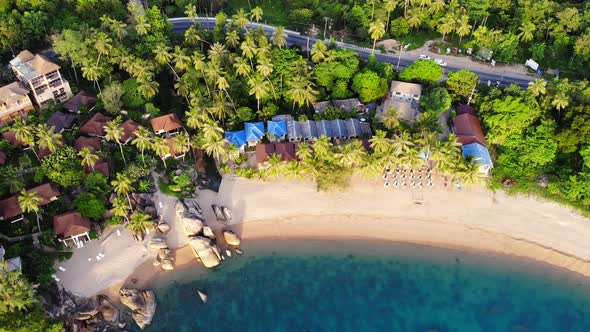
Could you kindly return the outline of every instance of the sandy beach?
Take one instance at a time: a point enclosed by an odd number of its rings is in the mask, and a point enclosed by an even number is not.
[[[490,252],[517,256],[547,263],[590,277],[590,244],[586,239],[590,237],[590,222],[574,210],[536,197],[510,196],[500,191],[495,193],[482,187],[459,190],[454,186],[444,187],[440,178],[434,188],[421,190],[384,188],[382,182],[355,178],[347,192],[332,193],[318,192],[312,183],[277,180],[265,182],[225,177],[219,192],[201,191],[198,198],[208,223],[218,234],[223,227],[230,228],[240,235],[245,243],[263,238],[375,239]],[[176,273],[162,271],[151,265],[155,252],[145,252],[140,248],[146,244],[118,237],[111,243],[100,242],[110,260],[93,263],[91,268],[84,267],[85,256],[77,253],[65,264],[69,270],[59,275],[64,286],[78,294],[89,296],[108,289],[116,290],[123,284],[143,288],[154,278],[164,277]],[[185,243],[171,213],[175,200],[167,197],[159,197],[165,203],[159,211],[172,226],[168,242],[175,250],[177,269],[198,263]],[[216,223],[210,204],[223,205],[232,208],[233,220],[229,226]],[[111,250],[115,245],[122,246],[119,242],[128,244],[123,250]]]

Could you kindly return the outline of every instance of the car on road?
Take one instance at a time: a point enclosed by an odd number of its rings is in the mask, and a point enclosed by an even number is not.
[[[436,63],[441,66],[444,67],[448,66],[447,65],[447,63],[440,58],[436,58],[434,59],[435,63]]]
[[[420,54],[418,58],[421,60],[431,60],[431,57],[428,56],[423,54]]]

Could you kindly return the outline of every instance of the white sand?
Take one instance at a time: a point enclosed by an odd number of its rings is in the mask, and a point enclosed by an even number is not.
[[[215,222],[210,204],[229,206],[233,213],[232,229],[242,236],[244,241],[266,237],[289,238],[293,237],[346,238],[370,238],[444,246],[485,250],[535,259],[590,276],[590,225],[588,220],[569,208],[536,198],[520,196],[508,196],[502,192],[493,193],[483,188],[464,188],[461,193],[453,186],[443,188],[442,179],[438,179],[433,190],[414,193],[409,189],[384,188],[382,182],[354,179],[350,189],[342,193],[318,193],[312,183],[280,181],[260,182],[226,177],[222,183],[219,194],[209,191],[199,192],[199,201],[208,222],[218,233],[225,226]],[[66,288],[80,294],[89,295],[120,284],[140,265],[154,255],[145,254],[125,230],[127,238],[101,244],[108,258],[100,262],[86,262],[85,252],[91,248],[76,249],[74,257],[62,265],[69,270],[58,274]],[[180,248],[185,244],[179,228],[173,221],[174,199],[159,198],[164,201],[163,217],[173,226],[168,240],[171,247]],[[162,275],[175,272],[160,272],[146,263],[133,275],[145,281],[155,274]],[[185,247],[177,251],[177,265],[191,263],[190,251]],[[414,204],[414,198],[423,197],[422,205]]]

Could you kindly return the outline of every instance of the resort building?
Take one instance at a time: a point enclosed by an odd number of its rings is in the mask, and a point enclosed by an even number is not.
[[[330,121],[332,133],[333,134],[332,138],[337,139],[343,139],[348,138],[348,134],[346,124],[344,120],[340,119],[336,119]]]
[[[38,152],[37,150],[37,155],[40,160],[44,159],[44,158],[54,152],[50,150],[46,147],[43,148],[39,148]],[[58,146],[64,146],[65,144],[63,137],[60,137],[57,141]]]
[[[316,121],[316,125],[319,137],[324,136],[331,138],[333,137],[332,128],[329,120],[318,120],[320,121]]]
[[[16,138],[16,133],[13,131],[8,131],[2,134],[2,139],[3,139],[7,141],[14,147],[22,147],[26,149],[29,148],[27,144],[17,139]]]
[[[265,134],[264,123],[262,122],[246,122],[245,125],[245,133],[247,144],[250,146],[255,146],[261,139]]]
[[[183,126],[182,122],[180,120],[176,114],[171,113],[150,120],[153,130],[156,134],[169,136],[176,135]]]
[[[291,161],[297,160],[296,151],[296,143],[290,142],[281,142],[279,143],[261,143],[256,146],[256,160],[257,164],[263,164],[267,162],[274,153],[280,156],[282,161],[290,162]]]
[[[237,147],[242,151],[244,150],[244,146],[246,145],[246,137],[245,130],[240,130],[242,131],[233,131],[225,132],[224,135],[225,139],[232,144],[233,144]]]
[[[279,143],[275,143],[275,153],[281,155],[282,160],[288,162],[296,160],[298,160],[296,154],[296,144],[298,143],[286,142],[283,142]]]
[[[96,137],[92,137],[80,136],[74,142],[74,149],[79,152],[80,151],[85,147],[89,147],[95,153],[101,150],[101,142],[100,138]]]
[[[461,146],[464,158],[474,158],[475,163],[479,165],[479,173],[485,176],[489,176],[493,165],[488,149],[484,146],[478,143],[472,143]]]
[[[83,107],[90,111],[94,108],[97,100],[95,96],[85,91],[81,91],[62,105],[67,110],[73,113],[80,113],[82,108]]]
[[[487,147],[487,143],[485,139],[485,136],[478,117],[473,115],[469,113],[465,113],[457,115],[453,120],[454,130],[457,137],[457,140],[464,145],[475,143],[479,143],[485,147]]]
[[[458,115],[465,114],[465,113],[473,115],[473,116],[477,116],[476,112],[473,106],[469,105],[460,105],[456,107],[456,114]]]
[[[268,137],[270,141],[280,141],[285,139],[287,135],[287,122],[284,120],[279,120],[275,121],[267,121],[267,137]]]
[[[165,141],[167,145],[169,148],[169,153],[161,158],[163,159],[167,159],[171,157],[178,159],[184,158],[185,154],[184,152],[177,151],[175,141],[176,143],[176,138],[174,137],[170,137],[172,138],[167,138]]]
[[[85,173],[88,174],[94,171],[101,173],[106,177],[108,178],[110,176],[110,172],[109,167],[107,162],[105,162],[102,158],[98,158],[96,162],[94,166],[95,167],[85,166],[84,169]]]
[[[16,194],[8,198],[0,200],[0,221],[7,221],[9,220],[13,223],[23,219],[23,212],[18,201],[19,194]],[[41,207],[46,205],[58,199],[60,193],[56,184],[50,183],[46,183],[28,190],[27,191],[28,193],[35,192],[41,199],[38,205]]]
[[[288,140],[291,142],[299,142],[302,140],[303,136],[302,130],[300,122],[299,122],[292,119],[288,121],[287,120],[287,124]]]
[[[78,212],[68,212],[60,215],[54,216],[53,223],[54,231],[59,241],[63,243],[67,247],[72,244],[79,248],[83,247],[85,242],[90,241],[89,233],[91,228],[91,224],[89,219],[84,217]]]
[[[28,95],[29,91],[19,82],[14,82],[0,88],[0,125],[5,125],[11,122],[18,117],[25,117],[28,113],[30,111],[34,109],[33,105]]]
[[[124,133],[119,141],[123,144],[128,144],[132,138],[136,137],[135,131],[136,132],[140,125],[136,122],[130,119],[129,119],[125,121],[121,124]]]
[[[300,122],[302,137],[304,141],[312,141],[318,138],[319,137],[317,128],[316,123],[315,121],[308,120]]]
[[[71,113],[66,113],[59,111],[57,111],[50,116],[46,122],[49,125],[54,127],[56,133],[61,133],[65,130],[70,130],[73,126],[76,119],[76,115]]]
[[[112,120],[112,117],[106,116],[100,113],[96,113],[93,117],[80,127],[80,133],[90,136],[104,138],[105,134],[105,130],[104,128],[108,122]]]
[[[53,101],[57,103],[62,103],[71,98],[72,94],[69,84],[61,75],[59,71],[60,67],[42,55],[34,55],[26,49],[17,55],[14,59],[10,61],[10,65],[18,80],[24,84],[31,93],[36,104],[41,108],[45,108],[49,102]]]
[[[275,144],[273,143],[268,143],[264,144],[257,144],[256,147],[256,162],[259,164],[267,162],[270,158],[275,152]]]
[[[317,102],[313,104],[314,110],[317,114],[323,113],[326,109],[330,107],[334,107],[342,110],[348,112],[353,110],[357,112],[364,112],[366,109],[366,105],[362,104],[358,98],[351,98],[345,99],[338,100]]]
[[[398,118],[407,122],[411,122],[415,121],[419,114],[419,102],[422,90],[422,85],[418,84],[403,82],[394,80],[391,84],[390,90],[383,100],[383,106],[381,110],[377,112],[377,116],[381,118],[393,107],[398,112]]]

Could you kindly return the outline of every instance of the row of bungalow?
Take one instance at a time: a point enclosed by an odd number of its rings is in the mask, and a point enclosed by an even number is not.
[[[259,143],[265,135],[270,142],[280,142],[285,141],[292,142],[313,141],[322,136],[325,136],[332,139],[349,139],[354,138],[369,137],[371,133],[370,125],[355,118],[351,118],[347,120],[338,119],[334,120],[323,120],[315,121],[311,120],[299,121],[294,120],[291,115],[278,115],[266,122],[266,130],[263,122],[246,122],[244,125],[244,130],[225,132],[225,138],[231,143],[242,149],[245,145],[254,146]]]
[[[479,164],[479,171],[482,175],[489,176],[490,172],[493,167],[493,163],[488,149],[488,145],[479,119],[476,114],[475,109],[469,105],[461,105],[456,107],[457,114],[453,120],[454,131],[457,137],[457,139],[462,145],[461,147],[464,158],[474,158],[475,163]]]

